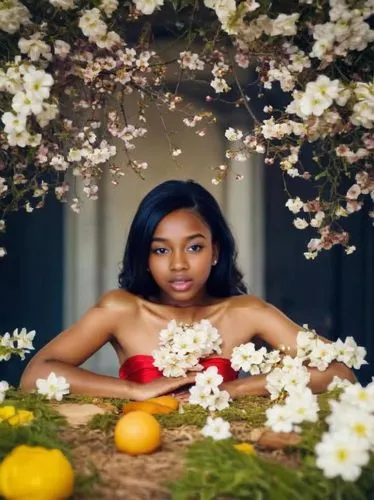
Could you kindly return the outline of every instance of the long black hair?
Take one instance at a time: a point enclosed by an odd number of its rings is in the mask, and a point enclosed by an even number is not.
[[[119,276],[119,286],[134,294],[148,298],[157,295],[159,288],[152,276],[147,270],[152,237],[157,226],[164,217],[174,211],[181,209],[189,209],[199,214],[210,228],[213,243],[217,243],[219,247],[219,257],[218,262],[212,269],[206,285],[207,293],[214,297],[225,297],[247,293],[242,274],[236,264],[237,252],[234,238],[217,202],[211,194],[199,184],[193,181],[168,180],[158,185],[147,194],[141,202],[132,222],[130,229],[124,254],[122,270]]]

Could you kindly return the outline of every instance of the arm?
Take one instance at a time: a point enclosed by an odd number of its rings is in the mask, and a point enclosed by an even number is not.
[[[296,344],[297,332],[302,329],[276,308],[258,299],[256,305],[251,305],[249,313],[251,322],[254,326],[256,335],[263,340],[269,345],[275,349],[282,345],[291,348],[287,353],[292,356],[296,356],[297,350],[297,342]],[[314,393],[319,393],[325,391],[328,385],[336,375],[342,379],[347,379],[352,382],[356,380],[352,371],[342,363],[332,362],[326,370],[322,372],[315,368],[308,368],[311,376],[309,386]],[[268,395],[266,388],[266,375],[256,375],[248,377],[242,378],[222,384],[221,388],[228,391],[232,397],[238,397],[246,395]]]
[[[46,378],[52,370],[59,376],[64,376],[70,384],[70,392],[75,393],[106,397],[113,397],[140,400],[171,392],[187,383],[193,383],[195,374],[171,379],[165,378],[158,379],[148,384],[140,384],[110,376],[96,374],[79,367],[87,359],[109,341],[119,321],[123,321],[123,311],[115,308],[92,307],[79,321],[56,337],[37,353],[28,364],[21,378],[20,389],[32,392],[36,388],[35,383],[38,378]]]

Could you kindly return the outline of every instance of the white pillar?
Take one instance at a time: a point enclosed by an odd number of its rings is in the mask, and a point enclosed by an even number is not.
[[[234,175],[229,175],[225,183],[225,213],[236,240],[239,251],[238,264],[244,275],[244,278],[250,293],[264,298],[265,289],[264,262],[265,257],[264,238],[264,198],[263,167],[262,156],[254,154],[245,162],[232,161],[230,165],[231,171],[243,176],[243,180],[236,180]]]

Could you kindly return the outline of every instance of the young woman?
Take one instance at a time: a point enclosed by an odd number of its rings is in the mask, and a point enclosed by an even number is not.
[[[194,373],[189,373],[186,377],[166,378],[153,365],[152,351],[159,347],[159,333],[172,319],[189,324],[207,318],[218,330],[223,340],[221,356],[199,361],[205,367],[215,365],[224,378],[221,388],[227,390],[233,398],[245,395],[267,395],[264,375],[237,378],[229,362],[233,347],[258,339],[275,348],[282,344],[289,347],[291,355],[296,355],[296,335],[301,328],[278,310],[257,297],[248,294],[236,264],[236,252],[234,239],[217,203],[209,192],[193,181],[171,181],[164,182],[152,190],[141,202],[131,226],[123,260],[123,268],[119,278],[120,288],[107,293],[81,319],[50,342],[32,358],[21,379],[21,388],[32,391],[38,378],[46,378],[52,371],[68,380],[71,392],[76,393],[141,400],[175,391],[194,382]],[[107,342],[111,343],[117,353],[120,366],[119,378],[95,374],[79,366]],[[334,375],[354,381],[354,375],[345,365],[334,362],[323,372],[310,368],[311,375],[310,386],[314,392],[324,391]]]

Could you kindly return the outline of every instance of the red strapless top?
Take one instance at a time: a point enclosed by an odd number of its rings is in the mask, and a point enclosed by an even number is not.
[[[119,372],[119,376],[121,379],[128,380],[140,383],[146,383],[161,377],[163,376],[161,371],[153,365],[154,358],[150,355],[134,355],[127,359],[121,366]],[[231,366],[230,360],[226,358],[216,357],[200,359],[199,363],[206,369],[211,366],[216,366],[220,375],[222,376],[225,382],[231,381],[237,379],[238,373]]]

